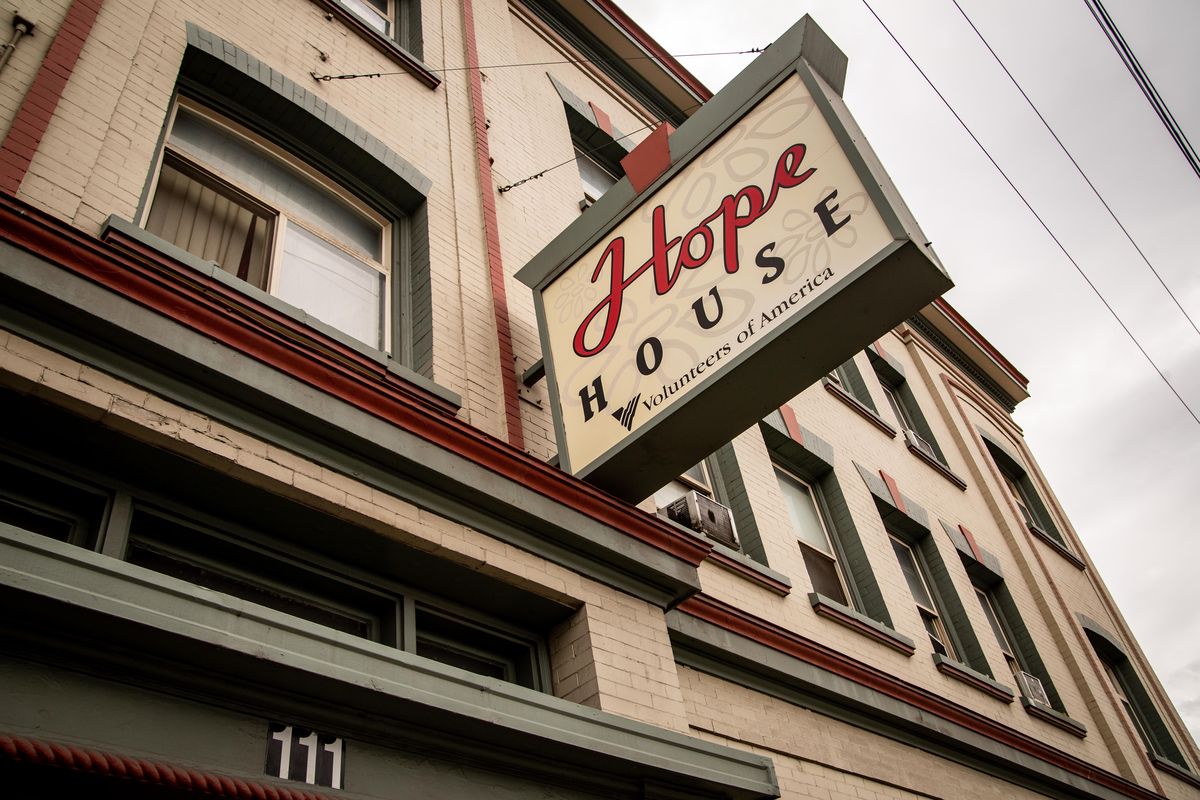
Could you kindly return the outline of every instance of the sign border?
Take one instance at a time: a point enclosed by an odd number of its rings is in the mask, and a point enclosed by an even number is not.
[[[772,331],[754,350],[741,354],[721,371],[730,373],[822,308],[881,262],[901,252],[910,242],[918,243],[945,291],[953,285],[841,98],[848,58],[807,14],[780,37],[668,138],[672,165],[641,193],[635,193],[625,177],[516,273],[516,278],[532,289],[561,469],[575,475],[567,450],[560,393],[546,323],[543,290],[700,155],[725,132],[757,107],[760,101],[794,75],[798,75],[867,192],[894,241],[843,278],[834,292],[818,296],[781,329]],[[617,455],[684,410],[705,392],[701,391],[680,400],[669,414],[661,415],[592,460],[575,476],[585,480]],[[918,309],[907,309],[902,319]]]

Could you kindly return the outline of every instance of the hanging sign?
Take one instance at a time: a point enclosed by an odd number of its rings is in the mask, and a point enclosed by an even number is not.
[[[645,162],[655,154],[636,151],[627,159],[630,174],[517,275],[534,289],[563,468],[631,501],[640,500],[752,424],[952,286],[844,108],[839,92],[846,59],[806,16],[667,140],[662,130],[638,149],[660,146],[663,175],[646,182]],[[636,194],[630,180],[651,184]]]

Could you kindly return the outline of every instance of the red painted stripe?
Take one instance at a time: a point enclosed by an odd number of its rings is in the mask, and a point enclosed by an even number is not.
[[[0,194],[0,238],[199,332],[223,344],[448,451],[453,452],[573,510],[697,567],[713,547],[614,497],[458,420],[440,399],[375,366],[371,360],[220,283],[209,279],[131,240],[111,237],[121,248],[100,241],[17,199]]]
[[[1161,795],[1055,748],[970,709],[959,705],[828,647],[704,594],[698,594],[676,606],[679,611],[809,664],[813,665],[979,734],[1128,797],[1138,800],[1163,800]]]
[[[902,495],[894,478],[882,470],[880,470],[880,475],[886,486],[893,502],[897,509],[903,513],[907,514],[907,510]]]
[[[495,203],[496,194],[491,171],[491,162],[474,21],[472,0],[462,0],[464,33],[477,161],[487,254],[500,360],[500,365],[508,442],[516,448],[524,449],[523,426],[520,407],[518,382],[506,293],[505,275],[501,256],[498,218]]]
[[[199,771],[165,762],[145,760],[128,756],[24,737],[0,734],[0,758],[20,765],[63,769],[125,784],[127,791],[138,791],[132,784],[153,785],[184,796],[199,795],[209,797],[234,798],[238,800],[263,800],[270,797],[279,800],[331,800],[322,793]]]
[[[972,532],[963,525],[961,523],[958,527],[966,540],[976,561],[982,563],[983,557],[980,549]]]
[[[668,123],[663,122],[621,160],[621,165],[630,181],[635,193],[640,193],[647,188],[672,165],[669,144],[669,136],[675,129]]]
[[[19,188],[48,126],[88,36],[105,0],[76,0],[71,5],[24,99],[19,107],[4,141],[0,145],[0,191],[15,195]]]
[[[795,441],[801,444],[805,443],[804,442],[803,432],[794,411],[789,405],[785,404],[779,408],[789,436]]]
[[[593,103],[590,100],[588,104],[591,109],[596,120],[597,127],[610,136],[613,136],[614,129],[608,114]]]

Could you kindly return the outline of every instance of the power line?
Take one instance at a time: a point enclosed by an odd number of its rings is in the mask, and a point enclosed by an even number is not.
[[[442,73],[473,70],[491,70],[507,68],[572,64],[607,63],[626,62],[642,60],[658,60],[658,56],[641,56],[586,59],[573,59],[502,64],[473,67],[465,66],[436,69],[430,68],[429,72]],[[375,78],[408,74],[408,70],[398,71],[332,75],[319,75],[313,72],[312,77],[318,81],[350,80],[360,78]],[[670,55],[673,59],[714,56],[753,54],[761,53],[765,48],[755,48],[742,50],[692,53]]]
[[[1158,281],[1196,333],[1200,337],[1200,330],[1183,306],[1126,228],[1054,130],[1006,65],[967,14],[957,0],[951,1],[1007,76],[1080,175]]]
[[[1166,385],[1176,397],[1195,422],[1200,426],[1200,420],[1141,344],[1122,320],[1107,300],[1018,188],[929,77],[874,10],[867,0],[862,0],[864,5],[918,72],[1015,193],[1091,289]]]
[[[1195,173],[1200,178],[1200,159],[1187,137],[1119,31],[1100,0],[1084,0],[1087,6],[1131,75]]]

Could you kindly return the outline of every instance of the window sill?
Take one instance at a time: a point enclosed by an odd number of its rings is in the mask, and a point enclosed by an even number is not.
[[[1027,713],[1081,739],[1086,737],[1088,728],[1067,715],[1041,703],[1031,700],[1026,697],[1021,697],[1021,702]]]
[[[781,596],[786,596],[792,592],[792,582],[784,575],[768,568],[743,553],[732,549],[718,542],[714,542],[714,547],[709,555],[708,560]]]
[[[351,11],[336,0],[313,0],[319,5],[326,9],[329,14],[336,17],[344,24],[363,38],[396,64],[402,67],[417,80],[432,90],[441,84],[441,79],[417,57],[388,37],[366,24]]]
[[[110,216],[101,232],[101,239],[123,250],[150,257],[175,274],[164,276],[179,282],[194,284],[199,277],[207,278],[225,290],[204,290],[211,300],[220,304],[229,315],[237,317],[246,324],[263,328],[266,335],[286,338],[314,358],[331,359],[356,372],[369,374],[390,383],[398,380],[406,382],[429,396],[427,402],[444,413],[456,414],[462,404],[459,396],[375,349],[313,318],[300,309],[280,300],[218,267],[214,262],[201,259],[125,220]]]
[[[907,656],[912,656],[915,652],[915,644],[912,640],[887,626],[862,614],[851,608],[815,592],[809,594],[810,603],[817,614],[865,635]]]
[[[1086,570],[1086,564],[1063,544],[1046,532],[1035,526],[1029,525],[1025,525],[1026,529],[1032,534],[1044,542],[1080,570]]]
[[[1166,758],[1154,753],[1148,753],[1149,758],[1155,767],[1194,787],[1200,788],[1200,776],[1184,766]]]
[[[934,652],[933,659],[938,671],[975,688],[993,697],[1006,703],[1013,703],[1015,696],[1012,690],[988,676],[975,670],[967,665]]]
[[[826,378],[822,378],[822,382],[826,390],[836,397],[877,428],[893,439],[897,434],[897,430],[881,419],[878,414],[840,387],[830,381]]]
[[[966,482],[958,476],[946,465],[935,458],[930,456],[910,443],[907,443],[907,449],[925,463],[936,471],[961,490],[966,490],[967,486]]]
[[[672,520],[663,513],[655,513],[656,517],[676,529],[711,544],[712,548],[705,559],[721,567],[763,587],[781,596],[787,596],[793,589],[789,578],[756,561],[749,556],[701,533],[695,531]]]

